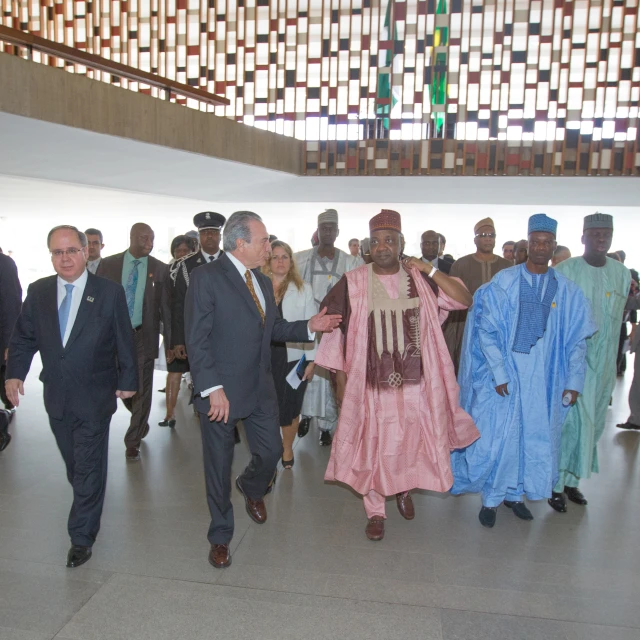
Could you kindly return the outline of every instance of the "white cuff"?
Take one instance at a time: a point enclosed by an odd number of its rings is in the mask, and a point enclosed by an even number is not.
[[[209,396],[209,394],[216,390],[221,389],[224,387],[222,385],[218,385],[213,387],[212,387],[200,393],[201,397],[205,398]]]
[[[315,341],[316,333],[311,331],[309,327],[309,322],[307,325],[309,340],[311,341]]]
[[[426,275],[428,275],[428,277],[433,278],[435,272],[439,271],[438,267],[432,264],[432,268],[430,272]]]

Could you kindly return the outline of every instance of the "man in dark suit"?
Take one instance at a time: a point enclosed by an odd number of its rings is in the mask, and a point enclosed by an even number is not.
[[[160,321],[163,326],[164,345],[170,345],[171,314],[170,309],[170,279],[168,266],[150,255],[154,244],[154,231],[145,223],[135,223],[130,232],[130,245],[127,251],[102,259],[96,274],[121,284],[124,289],[129,315],[134,332],[138,365],[139,389],[137,394],[123,403],[132,414],[129,428],[125,436],[126,458],[130,461],[140,460],[140,442],[149,432],[148,421],[151,409],[154,362],[158,355],[159,347]],[[172,357],[172,353],[167,349],[167,358]]]
[[[194,401],[200,413],[207,497],[212,520],[208,535],[211,546],[209,562],[218,569],[231,564],[229,545],[234,530],[233,509],[230,499],[232,462],[234,445],[233,428],[239,420],[243,422],[252,458],[245,470],[236,480],[236,485],[243,496],[248,514],[257,524],[265,523],[267,515],[263,499],[283,451],[279,426],[278,404],[271,369],[270,342],[308,342],[313,340],[315,331],[331,331],[339,323],[339,316],[326,316],[326,309],[309,320],[290,323],[282,319],[276,305],[271,281],[259,270],[266,262],[270,252],[269,234],[257,213],[240,211],[233,214],[224,227],[224,256],[193,271],[186,297],[185,314],[186,343],[194,384]]]
[[[13,405],[8,398],[5,391],[6,352],[11,334],[21,309],[22,301],[22,291],[15,263],[12,258],[0,252],[0,397],[6,410],[0,418],[0,451],[4,450],[8,445],[11,439],[8,429],[9,423],[15,410]]]
[[[452,264],[451,262],[439,257],[441,249],[441,234],[431,230],[424,232],[421,237],[421,241],[422,261],[431,263],[436,269],[441,270],[444,274],[449,274]]]
[[[40,352],[43,366],[40,379],[43,383],[44,402],[52,430],[65,463],[74,498],[68,521],[68,530],[72,545],[67,558],[67,567],[78,567],[90,558],[99,529],[106,484],[109,424],[117,406],[117,398],[130,398],[137,390],[137,373],[133,339],[123,288],[87,272],[87,237],[75,227],[65,226],[53,228],[48,237],[48,245],[57,275],[41,279],[31,284],[9,344],[6,389],[9,398],[16,407],[24,390],[23,384],[35,353]]]

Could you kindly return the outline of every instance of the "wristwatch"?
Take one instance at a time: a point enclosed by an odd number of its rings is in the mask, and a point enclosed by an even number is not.
[[[433,278],[435,272],[439,271],[438,267],[432,264],[432,268],[430,272],[426,275],[428,275],[428,277]]]

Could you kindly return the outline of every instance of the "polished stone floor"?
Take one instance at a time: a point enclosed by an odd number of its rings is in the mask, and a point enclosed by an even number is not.
[[[416,520],[405,522],[389,500],[386,539],[376,544],[364,538],[365,517],[360,499],[345,488],[322,483],[329,452],[318,446],[314,432],[295,444],[295,469],[281,474],[275,492],[267,498],[268,522],[261,527],[251,522],[234,487],[237,528],[232,547],[233,566],[215,571],[207,562],[207,511],[204,494],[199,425],[186,404],[186,389],[183,385],[176,431],[154,427],[143,445],[140,463],[125,463],[122,440],[128,415],[121,407],[112,422],[108,488],[101,533],[92,558],[83,568],[66,570],[66,518],[71,496],[60,457],[46,421],[36,370],[31,372],[23,401],[12,426],[13,442],[0,456],[0,640],[109,640],[276,639],[487,640],[638,640],[640,636],[640,433],[619,432],[614,425],[627,417],[626,395],[632,372],[618,382],[600,450],[602,473],[582,485],[590,503],[586,509],[571,504],[568,514],[556,514],[544,502],[531,505],[536,520],[525,524],[502,506],[494,530],[483,529],[478,522],[479,499],[473,495],[460,498],[424,493],[415,496]],[[155,393],[151,424],[163,418],[164,395]],[[235,471],[241,471],[248,458],[245,443],[236,447]],[[155,388],[163,387],[163,375],[156,373]]]

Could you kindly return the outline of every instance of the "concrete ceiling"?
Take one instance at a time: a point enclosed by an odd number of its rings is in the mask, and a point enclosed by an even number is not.
[[[408,203],[475,204],[555,206],[560,205],[594,207],[636,207],[640,198],[640,180],[632,178],[431,177],[300,177],[284,173],[91,132],[4,113],[0,114],[0,174],[185,199],[204,202],[233,203],[272,203],[303,202],[329,204],[333,202],[354,203],[376,203],[385,202]],[[10,194],[1,191],[5,205]]]

